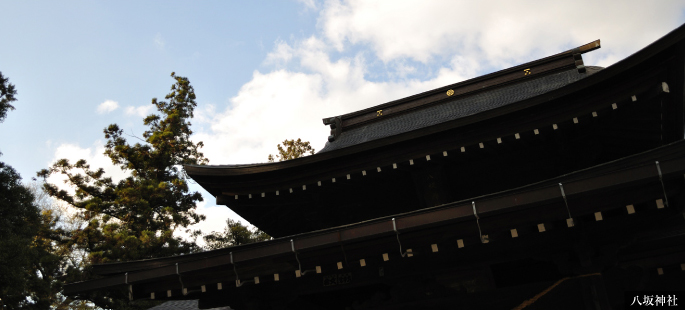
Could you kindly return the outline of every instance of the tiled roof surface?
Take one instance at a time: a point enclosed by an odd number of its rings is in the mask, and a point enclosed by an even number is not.
[[[168,301],[160,305],[153,307],[147,310],[199,310],[198,305],[198,300],[176,300],[172,301]],[[231,310],[231,307],[220,307],[218,308],[213,308],[210,310]]]
[[[367,124],[344,132],[334,142],[327,142],[325,146],[320,152],[326,152],[419,129],[480,113],[543,94],[577,81],[603,68],[597,67],[587,67],[586,73],[580,73],[574,69],[503,87],[432,106]]]

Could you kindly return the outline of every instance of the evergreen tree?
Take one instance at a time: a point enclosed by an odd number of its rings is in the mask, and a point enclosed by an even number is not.
[[[62,257],[55,250],[55,246],[61,241],[64,232],[56,227],[57,218],[50,212],[41,212],[33,191],[22,184],[20,175],[10,165],[0,162],[0,309],[67,309],[58,305],[62,304],[74,308],[85,309],[77,302],[61,297],[62,281],[69,272],[64,269]],[[0,72],[0,122],[4,121],[8,111],[15,109],[10,103],[16,100],[16,89]]]
[[[49,305],[40,300],[34,293],[39,283],[34,268],[40,259],[39,253],[32,245],[40,225],[39,210],[33,202],[33,195],[21,183],[21,176],[11,167],[0,161],[0,309],[17,309],[32,306],[38,309],[47,309]]]
[[[274,162],[277,158],[279,162],[280,161],[290,160],[304,156],[309,152],[309,155],[313,155],[315,151],[311,146],[309,141],[303,141],[299,138],[296,140],[287,140],[287,139],[283,141],[283,146],[280,144],[277,145],[278,153],[275,157],[271,154],[267,157],[269,162]]]
[[[232,246],[269,240],[271,237],[263,231],[256,229],[251,230],[239,221],[235,221],[229,218],[227,221],[227,226],[222,233],[214,232],[203,237],[205,241],[207,250],[214,250]]]
[[[47,195],[40,184],[34,182],[25,186],[34,197],[33,201],[40,213],[40,223],[39,228],[34,238],[33,247],[38,254],[40,258],[34,266],[33,274],[39,275],[37,281],[42,289],[34,294],[33,299],[44,301],[50,305],[50,309],[61,310],[74,309],[85,310],[96,308],[93,304],[85,300],[76,299],[62,294],[63,284],[78,281],[85,266],[85,252],[73,246],[69,240],[72,232],[85,225],[83,221],[75,215],[70,213],[67,206],[56,203],[53,198]]]
[[[190,139],[190,119],[196,106],[194,90],[187,78],[177,76],[172,72],[171,77],[176,81],[163,102],[153,98],[152,103],[159,113],[148,116],[143,120],[148,129],[143,134],[143,143],[129,144],[123,136],[123,131],[115,123],[103,130],[107,140],[105,154],[130,176],[117,182],[106,176],[102,168],[94,169],[83,159],[71,164],[67,159],[60,159],[48,169],[41,170],[38,175],[46,180],[52,175],[64,175],[67,184],[75,190],[73,194],[54,185],[46,182],[44,188],[49,195],[76,208],[88,225],[71,233],[70,243],[88,253],[87,264],[94,264],[164,257],[199,251],[195,243],[173,235],[178,231],[184,229],[205,219],[205,217],[195,212],[196,202],[203,200],[199,192],[190,192],[182,166],[184,164],[205,164],[209,161],[199,151],[203,142],[193,143]],[[109,292],[97,292],[91,297],[96,304],[105,308],[130,309],[143,306],[128,303],[122,291],[110,296],[113,302],[103,296]],[[196,238],[200,232],[193,232]]]
[[[15,309],[27,306],[30,302],[28,298],[31,294],[31,285],[34,279],[32,267],[37,258],[32,246],[33,239],[38,229],[39,221],[38,209],[33,203],[33,196],[21,183],[21,177],[12,167],[0,161],[0,309]],[[4,121],[8,111],[15,108],[9,103],[16,101],[14,85],[9,83],[9,79],[4,77],[0,71],[0,122]]]
[[[4,77],[0,71],[0,122],[3,122],[6,117],[8,110],[14,110],[14,106],[11,105],[11,102],[16,101],[15,94],[16,96],[16,91],[14,85],[9,83],[9,79]]]

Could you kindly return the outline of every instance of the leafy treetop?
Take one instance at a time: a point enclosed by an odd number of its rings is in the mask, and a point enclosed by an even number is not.
[[[256,229],[250,229],[242,224],[240,221],[235,221],[229,218],[227,221],[227,226],[222,233],[214,232],[203,237],[205,241],[207,250],[214,250],[232,246],[269,240],[271,237],[263,231]]]
[[[0,161],[0,297],[0,309],[16,309],[34,306],[39,307],[47,307],[46,301],[38,300],[41,304],[30,303],[27,297],[31,296],[36,300],[35,289],[42,289],[35,267],[40,263],[41,256],[38,249],[33,246],[34,239],[40,228],[40,214],[38,208],[33,202],[34,198],[30,191],[21,184],[21,176],[11,167]]]
[[[94,308],[84,300],[74,300],[61,294],[63,282],[77,280],[79,259],[73,260],[67,258],[73,254],[70,247],[64,245],[61,241],[68,238],[68,232],[62,229],[60,216],[52,212],[51,208],[45,206],[51,203],[36,186],[26,186],[21,183],[21,176],[10,166],[0,161],[0,309],[53,309],[58,310],[75,309],[82,310]],[[15,109],[10,103],[16,100],[14,87],[0,72],[0,123],[6,116],[7,111]]]
[[[6,117],[8,110],[14,110],[15,108],[11,104],[11,102],[16,101],[15,97],[16,93],[15,86],[9,83],[9,78],[5,78],[0,71],[0,122],[3,122]]]
[[[59,160],[48,169],[41,170],[37,175],[46,179],[52,175],[61,175],[66,178],[65,182],[76,190],[73,194],[46,182],[44,188],[49,195],[66,202],[81,211],[81,215],[88,223],[84,228],[74,231],[70,242],[89,253],[89,264],[163,257],[198,251],[195,244],[173,235],[177,229],[184,228],[204,220],[205,216],[195,213],[195,203],[203,200],[199,192],[190,193],[183,172],[178,169],[184,164],[205,164],[209,161],[198,151],[203,145],[201,141],[196,144],[191,141],[190,119],[196,106],[194,90],[187,78],[177,76],[172,72],[172,77],[175,81],[165,101],[151,100],[159,113],[146,117],[143,122],[149,129],[143,133],[144,143],[129,144],[123,136],[123,131],[115,123],[103,130],[107,140],[105,154],[123,170],[131,175],[115,183],[110,177],[106,177],[103,168],[93,169],[83,159],[72,164],[66,159]],[[199,231],[192,234],[197,237]]]
[[[309,155],[313,155],[315,151],[311,146],[309,141],[303,141],[299,138],[296,140],[287,140],[287,139],[282,142],[283,146],[280,144],[277,145],[278,153],[275,157],[271,154],[267,157],[269,162],[273,162],[277,159],[281,161],[289,160],[305,156],[309,153]]]

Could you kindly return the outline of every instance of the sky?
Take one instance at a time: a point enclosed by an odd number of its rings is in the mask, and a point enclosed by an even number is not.
[[[281,140],[302,138],[318,150],[322,149],[330,130],[321,119],[366,108],[534,60],[601,39],[601,49],[583,55],[585,65],[611,66],[685,23],[685,1],[531,1],[314,1],[167,1],[1,1],[0,70],[16,87],[18,100],[0,127],[0,160],[14,167],[26,181],[58,159],[86,159],[92,167],[102,167],[114,180],[127,175],[103,155],[105,140],[102,129],[115,122],[130,135],[142,136],[144,116],[155,112],[150,99],[165,97],[173,83],[171,72],[188,77],[195,90],[198,104],[192,121],[193,141],[204,141],[203,153],[213,165],[265,162]],[[247,222],[224,206],[216,206],[215,198],[196,184],[190,188],[201,192],[205,200],[198,204],[198,212],[207,215],[207,220],[193,227],[206,233],[223,230],[227,217]]]

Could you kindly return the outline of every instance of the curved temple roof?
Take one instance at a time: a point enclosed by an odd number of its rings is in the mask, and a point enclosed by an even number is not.
[[[552,91],[577,81],[602,69],[598,67],[584,67],[581,54],[600,48],[599,39],[580,47],[541,59],[461,82],[340,116],[329,119],[342,119],[334,131],[336,137],[340,136],[339,140],[331,141],[330,137],[323,149],[306,159],[316,158],[316,155],[389,137],[487,111]],[[284,162],[266,163],[211,165],[207,166],[187,165],[186,170],[193,177],[205,175],[202,171],[215,176],[217,171],[211,172],[207,169],[218,168],[224,172],[228,169],[256,168],[261,171],[269,171],[276,167],[300,162],[302,158]],[[368,120],[368,114],[376,114],[380,108],[385,118]],[[323,123],[329,125],[328,118]]]
[[[393,117],[386,118],[376,122],[353,128],[341,134],[337,140],[327,142],[325,146],[319,153],[326,152],[358,144],[383,138],[465,117],[540,95],[577,81],[602,69],[601,67],[587,67],[584,73],[578,72],[576,68],[548,75],[507,86],[450,101]]]
[[[675,87],[682,85],[675,54],[685,43],[685,27],[681,27],[627,58],[605,69],[583,66],[580,54],[599,47],[598,40],[579,48],[479,77],[344,115],[323,119],[333,130],[327,146],[317,154],[282,162],[240,165],[185,166],[186,173],[217,198],[217,204],[225,205],[273,236],[280,236],[358,221],[375,199],[383,199],[395,209],[403,206],[424,207],[452,200],[466,190],[479,191],[476,183],[463,184],[449,178],[440,182],[446,188],[444,194],[429,197],[415,187],[422,183],[422,169],[446,164],[452,175],[458,174],[461,179],[475,178],[484,172],[468,168],[476,162],[495,173],[512,172],[506,178],[511,184],[499,184],[500,189],[549,177],[554,173],[566,173],[680,139],[682,132],[677,105],[666,105],[667,111],[660,110],[656,104],[638,106],[651,109],[647,114],[637,108],[629,111],[630,116],[617,119],[613,114],[626,111],[613,112],[619,106],[633,102],[636,94],[642,101],[653,97],[657,84],[666,92],[669,84]],[[545,138],[562,134],[566,149],[561,152],[552,144],[530,146],[529,142]],[[516,177],[527,164],[536,172],[525,176],[529,179]],[[580,124],[570,131],[563,130],[566,122],[577,124],[580,117]],[[679,91],[674,87],[670,101],[679,102]],[[605,150],[620,141],[629,141],[629,147],[617,145],[610,151]],[[575,163],[556,167],[554,161],[568,160]],[[589,152],[585,162],[576,161],[583,152]],[[374,208],[376,216],[390,212]],[[567,133],[574,135],[571,141]]]
[[[452,111],[457,102],[470,103],[471,99],[461,98],[447,102],[444,107],[438,107],[419,113],[425,117],[416,119],[411,124],[402,125],[392,119],[381,121],[374,125],[388,130],[383,132],[373,132],[369,129],[358,128],[364,123],[353,124],[345,133],[345,117],[357,117],[361,114],[373,113],[376,109],[386,109],[397,102],[403,103],[439,93],[444,95],[449,88],[473,81],[485,83],[499,75],[505,75],[514,72],[520,72],[522,68],[530,67],[549,58],[575,52],[583,53],[594,50],[590,43],[573,50],[477,78],[384,104],[337,117],[342,119],[338,127],[331,132],[337,131],[340,141],[329,143],[315,155],[282,162],[229,165],[211,165],[207,166],[185,165],[186,170],[191,177],[201,183],[200,179],[208,177],[236,176],[282,170],[287,170],[330,160],[368,149],[365,142],[374,141],[382,145],[396,142],[395,140],[386,142],[390,137],[399,136],[423,137],[423,131],[431,126],[440,127],[449,118],[440,116],[440,120],[425,120],[432,115],[436,115],[438,110],[442,109],[452,113],[452,117],[461,117],[470,116],[516,103],[513,101],[501,98],[493,98],[494,102],[490,103],[490,107],[473,107]],[[602,71],[602,74],[592,74],[601,68],[595,67],[587,67],[587,73],[558,72],[549,76],[542,76],[538,81],[549,81],[559,84],[547,86],[542,89],[535,89],[537,83],[532,80],[490,92],[501,93],[512,88],[522,87],[526,95],[521,95],[537,103],[557,98],[571,92],[598,84],[624,73],[669,48],[677,46],[685,37],[685,26],[681,26],[648,46]],[[575,61],[578,66],[566,66],[566,71],[574,67],[586,69],[581,59]],[[588,75],[598,75],[591,82],[579,83]],[[217,195],[221,193],[206,187],[212,194]],[[410,132],[416,132],[416,134],[406,135]],[[478,96],[488,96],[482,93]]]

